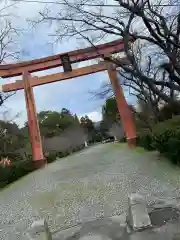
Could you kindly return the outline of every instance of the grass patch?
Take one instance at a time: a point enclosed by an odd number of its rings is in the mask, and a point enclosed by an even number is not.
[[[138,153],[143,153],[147,152],[143,147],[139,147],[139,146],[133,149],[130,149],[127,143],[117,143],[119,142],[112,144],[111,146],[115,147],[116,148],[122,148],[123,149],[124,148],[130,150],[136,151]]]
[[[134,148],[135,151],[139,153],[143,153],[147,152],[144,148],[140,147],[138,147]]]
[[[118,142],[114,143],[113,143],[108,146],[115,148],[113,147],[118,148],[127,148],[128,147],[127,143],[123,143]]]

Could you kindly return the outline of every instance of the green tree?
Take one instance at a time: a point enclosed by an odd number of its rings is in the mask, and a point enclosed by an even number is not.
[[[108,98],[102,108],[102,113],[103,119],[106,124],[106,125],[111,124],[120,120],[120,117],[115,98],[109,98],[109,100]]]
[[[74,117],[75,121],[75,124],[79,125],[80,123],[79,119],[75,113]]]
[[[80,125],[81,125],[85,132],[88,136],[88,139],[90,142],[93,141],[93,137],[95,133],[95,128],[93,123],[91,119],[89,119],[89,118],[86,114],[83,118],[82,116],[80,120]]]
[[[100,129],[99,130],[101,134],[101,138],[104,139],[108,137],[109,136],[108,133],[109,130],[108,125],[103,119],[100,124]]]
[[[37,117],[38,117],[40,129],[42,136],[48,137],[53,136],[59,131],[59,126],[60,122],[61,114],[55,111],[43,111],[39,113],[38,113]]]
[[[56,136],[58,135],[69,127],[73,125],[77,124],[77,116],[73,116],[69,110],[65,108],[64,108],[60,111],[62,112],[52,111],[43,111],[37,114],[39,115],[37,115],[39,122],[40,128],[42,136],[47,137],[51,137]]]
[[[6,121],[0,120],[0,159],[3,155],[5,157],[10,157],[12,161],[14,161],[18,160],[16,155],[20,154],[21,151],[26,148],[27,141],[25,141],[25,136],[24,138],[23,132],[18,126],[16,123],[11,123]]]
[[[90,133],[93,131],[94,131],[94,125],[91,119],[89,119],[89,118],[86,114],[85,117],[81,117],[80,122],[81,126],[85,129],[86,129],[87,132]]]
[[[69,127],[75,124],[75,118],[68,109],[64,108],[63,108],[60,114],[60,117],[59,128],[63,131]]]

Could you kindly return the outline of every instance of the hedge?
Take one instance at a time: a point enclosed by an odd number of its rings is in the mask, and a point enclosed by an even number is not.
[[[0,166],[0,189],[8,184],[13,182],[24,176],[29,173],[35,170],[33,165],[32,161],[21,161],[17,163],[13,163],[10,167],[6,167]]]
[[[80,151],[80,150],[84,148],[84,144],[81,145],[75,148],[69,149],[68,151],[62,152],[52,151],[48,153],[47,153],[46,157],[47,163],[50,163],[54,161],[58,158],[62,158],[67,156],[73,153],[74,152]]]
[[[137,145],[143,147],[148,150],[154,150],[154,148],[152,144],[152,133],[148,130],[141,132],[137,134]]]
[[[171,119],[161,122],[153,126],[152,131],[147,130],[144,132],[140,132],[137,137],[137,145],[141,146],[148,150],[157,150],[165,156],[174,163],[176,164],[180,164],[180,116],[176,116]]]
[[[4,166],[0,165],[0,188],[2,188],[6,186],[6,185],[15,181],[31,172],[35,170],[34,165],[32,161],[32,157],[28,155],[26,160],[22,160],[22,156],[16,153],[9,153],[5,154],[0,152],[0,158],[9,156],[8,157],[12,162],[11,166]],[[46,157],[47,163],[50,163],[56,160],[57,158],[61,158],[69,155],[73,152],[75,152],[84,148],[84,145],[82,145],[78,147],[65,152],[56,152],[54,151],[47,154]]]

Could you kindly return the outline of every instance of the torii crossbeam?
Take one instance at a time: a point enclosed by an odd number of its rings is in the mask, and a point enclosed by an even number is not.
[[[78,50],[43,58],[14,64],[2,65],[0,67],[0,76],[4,78],[22,75],[22,80],[18,80],[12,83],[2,85],[1,88],[2,92],[9,92],[24,89],[25,95],[29,130],[32,152],[33,161],[37,168],[43,166],[45,163],[40,132],[37,117],[36,109],[33,91],[33,87],[54,82],[65,80],[107,70],[110,78],[116,99],[118,108],[121,118],[123,127],[125,131],[128,143],[130,147],[135,147],[136,133],[132,115],[123,93],[122,87],[119,85],[116,71],[116,67],[112,63],[103,61],[97,64],[85,67],[73,69],[72,68],[71,64],[74,63],[102,57],[123,51],[124,47],[124,42],[121,40],[117,40],[108,43],[83,49]],[[62,65],[65,71],[40,77],[30,75],[30,73],[57,67]],[[126,64],[126,59],[121,59],[122,63]]]

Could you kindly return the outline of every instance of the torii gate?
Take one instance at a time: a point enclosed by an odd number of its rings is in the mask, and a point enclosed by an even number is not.
[[[25,95],[27,112],[29,131],[32,150],[32,158],[37,168],[44,165],[45,161],[43,153],[41,137],[38,123],[35,103],[33,91],[33,87],[49,83],[65,80],[107,70],[112,84],[117,103],[118,108],[129,146],[131,147],[135,147],[136,136],[136,132],[133,120],[132,114],[129,108],[123,93],[122,87],[119,85],[116,71],[116,67],[112,63],[103,61],[97,64],[72,70],[71,64],[83,61],[102,57],[123,51],[124,47],[124,42],[121,40],[117,40],[94,47],[90,47],[65,53],[34,60],[30,61],[27,61],[15,64],[1,65],[0,68],[0,76],[3,78],[18,76],[22,75],[22,80],[18,80],[12,83],[2,85],[0,90],[3,92],[9,92],[24,89]],[[40,77],[29,75],[31,73],[57,67],[63,66],[64,72],[57,73]]]

